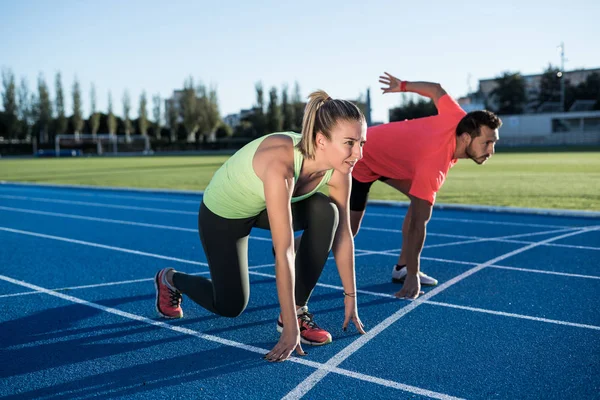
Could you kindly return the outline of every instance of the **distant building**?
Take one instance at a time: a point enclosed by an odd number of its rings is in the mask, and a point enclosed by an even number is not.
[[[473,95],[462,97],[457,99],[457,103],[461,106],[461,108],[467,112],[481,110],[485,109],[485,103],[481,96],[477,96],[477,94],[471,94]]]
[[[249,117],[254,114],[255,110],[256,109],[253,108],[249,109],[243,109],[238,113],[234,114],[230,114],[224,117],[223,120],[224,123],[235,129],[235,128],[241,124],[241,122]]]
[[[543,105],[541,109],[537,109],[537,99],[540,93],[540,89],[542,74],[533,74],[531,75],[521,75],[524,80],[527,99],[527,103],[525,108],[525,112],[546,112],[561,111],[559,103],[552,104],[552,103]],[[593,69],[582,69],[569,71],[565,71],[562,78],[569,82],[571,85],[576,86],[586,81],[587,77],[594,73],[600,74],[600,67]],[[484,101],[492,105],[494,104],[491,94],[493,90],[497,87],[496,78],[479,79],[479,92]]]

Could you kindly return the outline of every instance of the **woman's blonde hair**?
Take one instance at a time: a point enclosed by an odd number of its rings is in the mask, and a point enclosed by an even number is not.
[[[321,132],[327,139],[331,140],[331,131],[340,120],[345,121],[356,121],[361,122],[365,121],[364,115],[356,105],[346,100],[332,99],[325,91],[319,90],[311,93],[308,97],[309,100],[305,108],[302,125],[302,137],[297,146],[304,157],[314,160],[316,144],[316,136],[317,132]]]

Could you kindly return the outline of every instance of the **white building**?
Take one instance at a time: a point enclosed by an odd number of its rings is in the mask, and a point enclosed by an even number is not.
[[[511,115],[500,115],[503,124],[499,131],[500,139],[497,146],[512,146],[533,145],[537,146],[568,145],[600,145],[600,111],[586,111],[582,112],[546,113]]]
[[[546,109],[537,110],[537,99],[540,93],[541,79],[544,74],[533,74],[529,75],[522,75],[525,84],[525,88],[527,99],[527,103],[525,108],[525,112],[548,111],[560,111],[560,103],[550,104],[546,105]],[[593,69],[582,69],[569,71],[565,71],[562,78],[569,82],[569,85],[576,86],[586,81],[587,77],[593,73],[600,74],[600,67]],[[497,86],[496,78],[479,79],[479,92],[485,101],[489,104],[493,104],[491,93]]]
[[[253,114],[254,114],[254,108],[250,108],[252,109],[243,109],[239,112],[241,113],[234,114],[230,114],[224,117],[223,120],[224,123],[235,129],[235,128],[241,124],[241,121],[247,118]]]

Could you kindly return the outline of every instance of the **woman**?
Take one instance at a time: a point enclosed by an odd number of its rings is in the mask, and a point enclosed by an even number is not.
[[[354,244],[349,222],[349,201],[352,169],[361,156],[366,137],[365,117],[353,103],[343,100],[331,99],[323,90],[310,94],[305,110],[301,135],[291,132],[270,134],[252,141],[230,157],[215,174],[205,191],[199,213],[199,233],[209,266],[212,279],[176,272],[170,267],[156,273],[157,309],[162,316],[169,318],[182,318],[181,294],[185,294],[206,309],[221,316],[236,317],[245,309],[249,296],[247,249],[248,237],[253,227],[271,230],[275,257],[276,283],[281,310],[277,328],[282,333],[277,345],[264,357],[270,361],[284,361],[296,350],[299,355],[305,355],[300,343],[319,345],[331,343],[331,334],[317,326],[306,305],[332,249],[344,289],[345,315],[343,330],[351,319],[360,333],[365,333],[357,312],[354,264]],[[295,242],[293,233],[303,229],[303,235]],[[319,192],[326,184],[329,190],[329,197]]]

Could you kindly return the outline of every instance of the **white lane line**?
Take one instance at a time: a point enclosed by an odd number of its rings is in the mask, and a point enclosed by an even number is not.
[[[83,216],[74,214],[69,214],[32,210],[9,207],[0,206],[0,210],[15,212],[19,212],[57,217],[92,221],[97,222],[110,223],[151,228],[170,230],[188,232],[198,234],[198,229],[178,227],[167,225],[154,224],[130,221],[104,218]],[[257,236],[250,236],[250,239],[265,241],[271,241],[271,239]]]
[[[66,291],[85,289],[102,287],[122,285],[152,281],[155,279],[152,277],[150,278],[145,278],[130,280],[118,281],[93,284],[77,286],[57,288],[49,289],[49,290],[57,292]],[[40,294],[43,292],[35,291],[26,292],[16,293],[4,295],[0,295],[0,298],[20,296],[21,295]],[[192,273],[189,275],[205,275],[211,273],[208,271],[205,271],[197,273]]]
[[[141,211],[148,211],[161,213],[165,213],[189,215],[196,215],[197,217],[198,212],[164,209],[143,207],[119,205],[115,205],[102,203],[88,202],[66,200],[50,199],[32,197],[0,195],[0,198],[18,200],[36,201],[41,202],[52,203],[67,204],[89,206],[108,208]]]
[[[560,276],[571,277],[589,279],[596,279],[596,280],[600,279],[600,276],[587,275],[579,274],[558,272],[552,271],[548,271],[533,269],[521,268],[506,266],[491,265],[490,268],[509,270],[524,272],[553,275]]]
[[[67,287],[48,289],[54,291],[66,291],[99,287],[119,285],[136,283],[141,282],[152,281],[155,279],[153,278],[144,278],[133,280],[118,281],[78,286]],[[42,292],[32,291],[29,292],[23,292],[1,295],[0,294],[0,298],[12,297],[35,294],[39,294]],[[275,264],[264,264],[262,265],[254,266],[250,266],[248,270],[262,269],[260,268],[273,267]],[[200,272],[186,273],[192,275],[207,275],[211,273],[208,271],[204,271]]]
[[[172,325],[166,323],[98,304],[72,296],[57,292],[35,285],[22,281],[17,280],[0,274],[0,279],[13,284],[21,286],[74,303],[97,309],[101,311],[116,315],[160,328],[166,329],[220,344],[226,346],[232,347],[263,355],[269,352],[268,350],[212,335],[202,333],[186,328],[180,326]],[[334,367],[329,367],[319,363],[296,357],[291,357],[289,361],[314,368],[326,368],[331,372],[376,384],[434,398],[447,400],[459,398],[400,383]]]
[[[207,263],[200,262],[171,257],[113,246],[104,245],[96,243],[67,238],[20,230],[0,226],[0,230],[10,232],[67,242],[128,253],[190,264],[204,266],[208,266]],[[591,279],[600,279],[595,276],[576,274],[530,269],[489,265],[493,268],[508,269],[518,271],[538,273],[562,276],[586,278]],[[390,252],[396,252],[396,249],[385,251],[375,251],[359,250],[362,254],[355,254],[356,257],[376,254],[392,256],[396,256],[396,254],[390,254]],[[421,259],[442,262],[469,265],[478,265],[477,263],[428,257],[421,257]],[[255,267],[272,266],[275,264],[264,264],[266,265]],[[15,294],[10,295],[2,295],[1,297],[15,296]],[[333,259],[332,256],[327,259]]]
[[[188,232],[198,233],[197,229],[178,227],[163,225],[121,220],[86,216],[53,212],[34,210],[10,207],[0,206],[0,210],[40,215],[74,219],[119,224],[164,229]]]
[[[432,221],[462,222],[469,223],[489,224],[496,225],[514,226],[531,227],[554,228],[567,228],[573,226],[567,226],[540,224],[523,223],[509,222],[499,221],[477,220],[457,218],[433,217]],[[404,218],[404,215],[391,214],[373,213],[367,213],[366,216],[371,216],[389,218]],[[583,228],[586,226],[578,226],[578,228]]]
[[[581,228],[569,227],[550,231],[537,232],[506,236],[502,237],[483,237],[433,233],[428,232],[426,236],[433,236],[463,239],[467,239],[467,241],[459,241],[425,246],[428,247],[441,247],[489,241],[509,243],[522,244],[530,244],[536,242],[520,240],[512,240],[511,238],[525,237],[548,234],[552,234],[554,232],[567,231]],[[544,244],[544,246],[552,247],[559,247],[589,250],[595,250],[600,251],[600,247],[585,246],[554,243]],[[390,229],[366,227],[361,227],[360,230],[367,230],[384,232],[397,233],[401,235],[402,231],[397,229]],[[398,252],[401,249],[397,249]]]
[[[509,239],[534,236],[539,235],[560,233],[567,232],[575,230],[580,228],[562,228],[554,230],[541,232],[519,234],[503,236],[499,237],[479,238],[475,240],[460,241],[430,245],[425,247],[429,248],[443,247],[450,246],[493,241],[504,242],[509,242]],[[510,240],[510,242],[516,243],[527,244],[535,243],[536,242],[526,241],[518,241]]]
[[[495,315],[515,318],[560,325],[596,330],[600,331],[600,326],[568,322],[564,321],[524,315],[490,310],[472,307],[458,305],[428,300],[425,304],[428,304],[464,310]]]
[[[526,272],[537,273],[570,277],[575,277],[591,279],[600,279],[598,276],[578,274],[543,270],[523,268],[513,267],[508,266],[490,265],[489,268],[493,268],[511,270]],[[470,262],[458,260],[431,257],[421,256],[421,260],[435,261],[438,262],[474,266],[480,265],[476,262]],[[363,251],[363,253],[355,255],[355,257],[373,255],[375,254],[393,257],[398,257],[397,252],[401,249],[390,249],[392,250],[380,251]]]
[[[119,195],[100,194],[100,190],[95,193],[81,193],[74,191],[64,191],[47,189],[43,189],[43,193],[55,193],[60,195],[71,196],[118,199],[133,200],[156,202],[163,202],[179,204],[189,204],[200,205],[202,198],[201,194],[197,194],[198,200],[187,200],[170,198],[160,197],[153,197],[153,195],[143,196]],[[22,188],[17,189],[15,188],[7,188],[3,187],[2,189],[14,192],[23,192]],[[34,189],[34,191],[39,191],[39,189]],[[27,188],[30,190],[33,188]]]
[[[543,244],[542,246],[547,247],[558,247],[575,249],[584,250],[589,250],[600,251],[600,247],[585,246],[579,245],[573,245],[558,243],[551,243],[547,244]],[[521,241],[510,240],[506,240],[503,242],[512,243],[518,243],[520,244],[531,243],[533,242]]]
[[[127,249],[119,247],[104,245],[96,243],[50,235],[26,231],[3,227],[0,227],[0,231],[3,231],[32,236],[37,237],[84,245],[99,248],[117,251],[127,253],[161,259],[189,264],[204,266],[208,266],[208,263],[187,260],[173,257],[165,256],[134,250]]]
[[[427,236],[434,236],[454,238],[467,239],[480,239],[483,237],[471,236],[459,235],[451,234],[433,233],[427,232]],[[361,225],[360,230],[364,230],[384,232],[397,233],[401,234],[403,230],[397,229],[381,228],[369,227],[365,227]]]
[[[90,217],[82,215],[58,213],[47,211],[42,211],[11,207],[0,206],[0,210],[50,216],[55,217],[77,219],[90,221],[110,223],[144,227],[197,233],[197,229],[185,228],[181,228],[172,226],[120,220],[106,218]],[[555,231],[545,231],[498,237],[487,238],[475,236],[454,235],[430,232],[426,235],[464,239],[470,239],[466,241],[461,241],[431,245],[425,247],[442,247],[481,242],[492,241],[529,244],[534,242],[510,240],[512,238],[540,235],[553,233]],[[551,243],[547,246],[567,247],[570,248],[596,250],[600,250],[600,247],[578,246],[556,243]],[[402,230],[392,229],[387,229],[364,227],[360,228],[366,230],[402,233]],[[272,239],[253,235],[249,239],[269,241]],[[562,228],[564,230],[577,229],[579,228]],[[114,206],[117,208],[122,206]]]
[[[522,268],[508,266],[494,265],[489,265],[489,268],[503,269],[510,270],[526,272],[535,273],[547,274],[552,275],[581,278],[592,279],[600,279],[600,276],[578,274],[534,269]],[[420,257],[424,260],[455,264],[468,265],[476,266],[479,263],[439,258],[431,257]],[[398,255],[392,254],[387,254],[390,256],[396,256]]]
[[[104,245],[96,243],[50,235],[27,231],[18,230],[0,226],[0,231],[3,231],[56,240],[71,243],[133,254],[189,264],[208,267],[207,263],[160,255],[154,253],[150,253],[113,246]],[[587,275],[576,274],[530,269],[501,266],[490,265],[491,268],[496,268],[519,271],[545,274],[563,276],[584,278],[591,279],[600,279],[599,277]],[[478,265],[477,263],[428,257],[421,257],[421,259],[442,262],[469,265]],[[397,255],[384,252],[360,250],[363,254],[356,254],[355,257],[377,254],[392,256]],[[249,269],[275,266],[271,263],[253,267]],[[17,296],[19,294],[9,294],[7,295],[0,295],[0,298],[5,297]],[[332,255],[327,260],[333,260]]]
[[[0,198],[19,200],[37,201],[41,202],[90,206],[123,209],[169,213],[192,215],[197,215],[197,211],[186,211],[165,209],[141,207],[121,205],[117,205],[102,203],[76,201],[55,199],[51,199],[35,197],[7,195],[0,195]],[[520,223],[499,221],[477,220],[465,219],[459,219],[440,217],[433,217],[432,221],[464,222],[472,224],[486,224],[512,226],[531,227],[554,228],[583,228],[586,226],[566,226],[539,224]],[[372,216],[390,218],[404,218],[404,215],[370,213],[366,213],[367,216]]]
[[[457,305],[449,303],[428,300],[424,303],[433,305],[459,309],[476,312],[535,321],[596,330],[600,330],[600,326],[597,326],[550,319],[525,315],[472,307]],[[144,278],[140,279],[110,282],[78,286],[49,289],[49,290],[58,292],[101,287],[131,284],[151,281],[155,278]],[[395,296],[390,294],[357,289],[357,293],[378,297],[388,298],[397,300]],[[0,295],[0,298],[12,297],[36,294],[42,294],[42,292],[36,291],[22,292],[4,295]],[[343,287],[329,284],[317,283],[317,286],[332,289],[343,292]],[[276,276],[272,274],[263,273],[252,271],[251,274],[253,275],[271,278],[275,280]],[[600,280],[600,276],[585,276],[570,274],[559,274],[562,275],[582,277],[596,279]],[[253,270],[261,268],[274,266],[274,264],[266,264],[250,267],[249,269]],[[191,275],[207,275],[210,271],[202,271],[204,272],[188,273]],[[509,267],[489,266],[491,268],[515,269]]]
[[[86,216],[26,209],[11,207],[0,206],[0,210],[33,214],[57,217],[92,221],[97,222],[111,223],[160,229],[188,232],[197,234],[197,229],[179,227],[122,220]],[[441,247],[486,241],[496,241],[500,242],[529,244],[535,242],[521,241],[514,241],[504,238],[525,237],[552,233],[556,231],[546,231],[542,232],[538,232],[500,237],[487,238],[457,235],[428,233],[429,236],[437,236],[470,239],[474,240],[462,241],[424,246],[426,248],[437,247]],[[600,247],[577,246],[551,243],[546,246],[552,246],[582,249],[600,250]],[[264,241],[271,241],[271,238],[251,235],[249,239]],[[381,229],[364,227],[360,229],[380,230]],[[565,230],[579,229],[577,228],[562,228]],[[385,253],[393,250],[386,250]]]
[[[540,245],[540,243],[546,243],[583,233],[592,230],[596,230],[598,227],[588,227],[579,230],[544,240],[538,243],[528,245],[492,259],[473,268],[440,285],[396,312],[353,342],[326,362],[327,365],[336,367],[370,341],[398,320],[434,296],[482,269],[497,262],[523,252]],[[299,384],[283,398],[288,400],[301,398],[306,394],[328,374],[329,372],[320,368]]]
[[[484,313],[508,317],[518,318],[542,322],[589,329],[600,330],[600,326],[590,325],[550,319],[525,315],[479,308],[456,305],[448,303],[427,300],[423,303],[434,305],[461,309],[475,312]],[[357,289],[357,293],[379,297],[389,298],[399,300],[392,294],[388,294]],[[317,286],[337,290],[343,293],[343,287],[329,284],[317,283]],[[255,272],[253,274],[276,279],[275,275],[263,273]],[[599,279],[600,277],[595,277]]]

